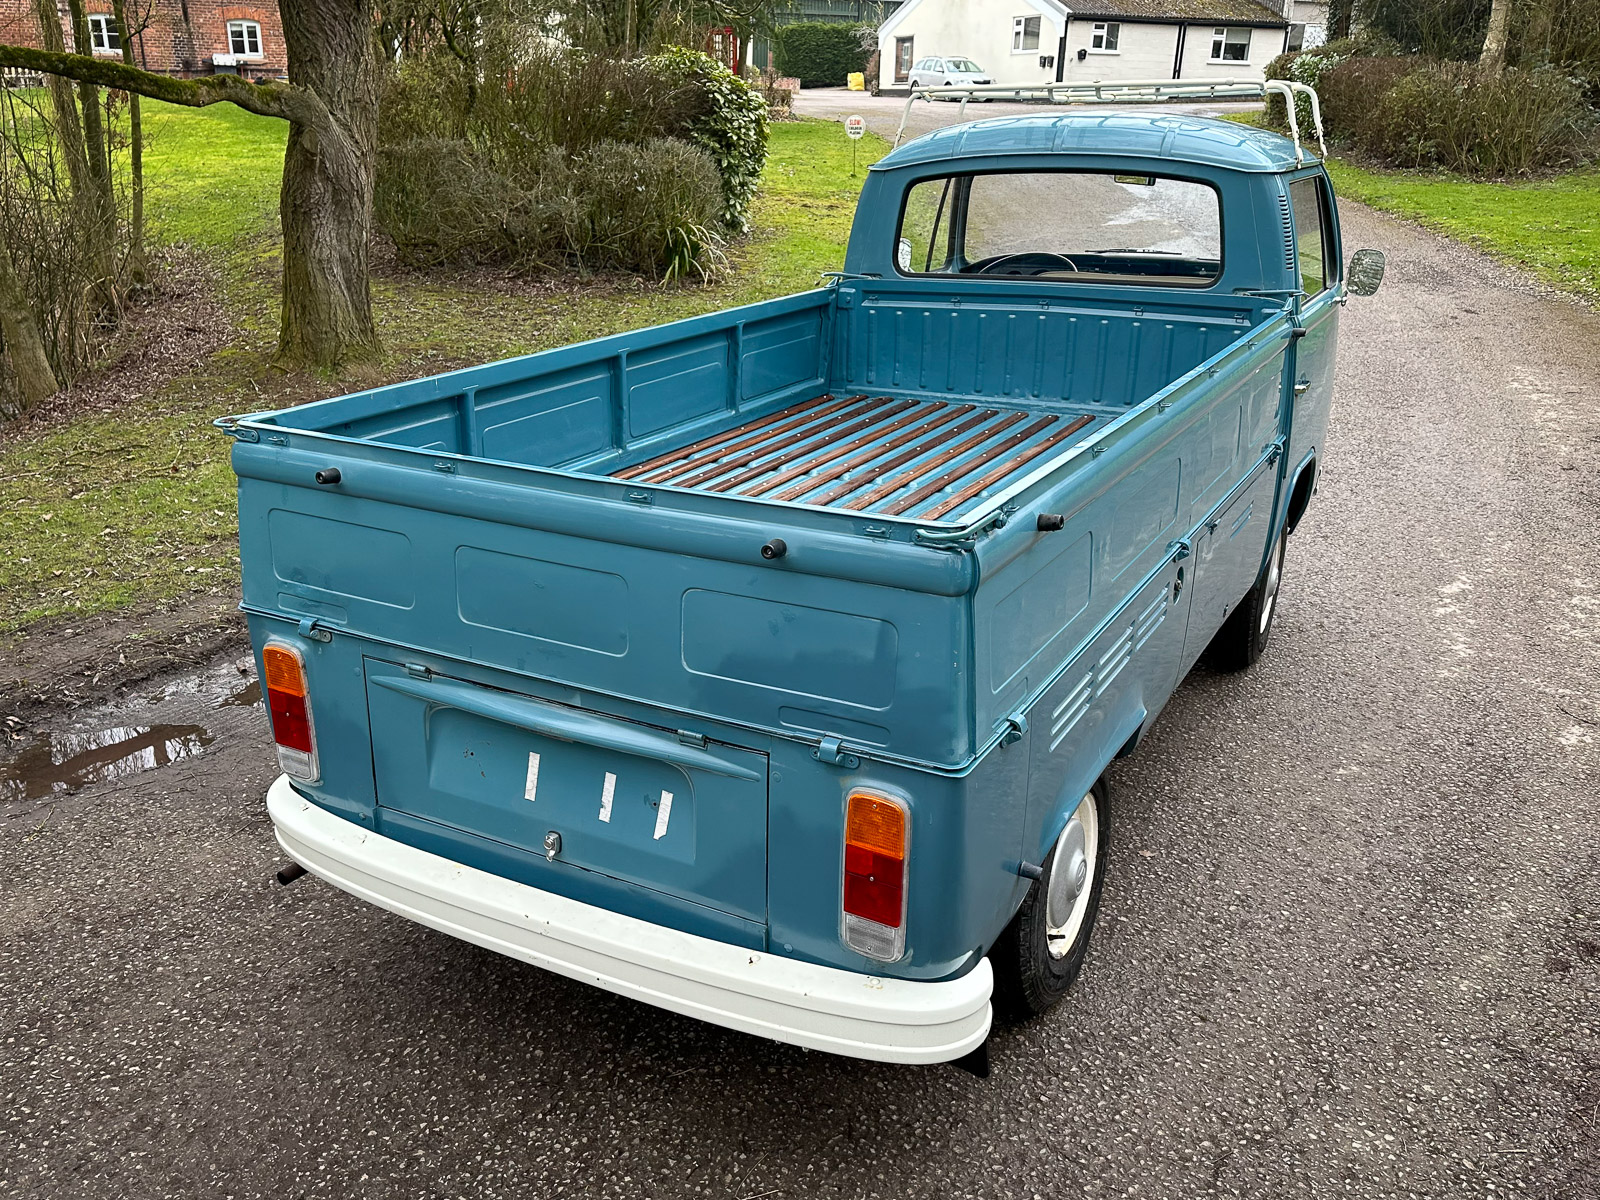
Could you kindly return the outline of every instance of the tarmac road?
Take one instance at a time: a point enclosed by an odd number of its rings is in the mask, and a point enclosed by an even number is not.
[[[1138,754],[1113,770],[1112,853],[1100,927],[1078,989],[1052,1018],[993,1036],[994,1076],[863,1064],[768,1044],[614,998],[420,929],[310,879],[284,890],[261,798],[273,772],[262,723],[229,719],[202,753],[50,803],[10,808],[0,841],[0,1196],[50,1197],[961,1197],[1527,1197],[1568,1200],[1600,1196],[1600,728],[1595,682],[1600,672],[1600,319],[1455,246],[1349,204],[1346,243],[1389,252],[1385,290],[1346,308],[1335,416],[1321,494],[1290,546],[1275,644],[1248,675],[1191,677]],[[119,723],[137,725],[150,701],[133,697]]]

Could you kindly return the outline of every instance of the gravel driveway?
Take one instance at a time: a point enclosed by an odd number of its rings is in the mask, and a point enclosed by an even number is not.
[[[1193,676],[1137,755],[1114,769],[1112,851],[1100,929],[1078,989],[1052,1018],[993,1036],[994,1077],[859,1063],[772,1045],[618,999],[423,930],[310,879],[284,890],[261,797],[274,772],[261,720],[223,687],[139,691],[118,706],[116,725],[170,720],[211,729],[197,753],[54,803],[7,801],[0,832],[0,1196],[65,1197],[1029,1197],[1600,1197],[1600,564],[1600,319],[1457,246],[1347,204],[1346,243],[1389,252],[1385,290],[1346,309],[1335,416],[1320,497],[1289,549],[1281,612],[1268,656],[1244,677]]]

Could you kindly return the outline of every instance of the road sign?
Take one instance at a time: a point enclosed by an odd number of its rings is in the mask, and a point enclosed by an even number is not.
[[[847,135],[854,140],[862,138],[866,129],[865,118],[859,115],[850,115],[846,120],[845,124]]]

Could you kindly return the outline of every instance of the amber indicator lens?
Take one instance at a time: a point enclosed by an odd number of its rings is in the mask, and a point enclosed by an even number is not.
[[[295,649],[279,644],[270,644],[263,648],[262,660],[264,691],[280,764],[287,774],[306,781],[314,781],[319,777],[315,741],[303,661]]]
[[[845,913],[891,929],[899,929],[904,918],[907,812],[897,801],[869,793],[854,793],[849,797],[845,839],[843,905]]]

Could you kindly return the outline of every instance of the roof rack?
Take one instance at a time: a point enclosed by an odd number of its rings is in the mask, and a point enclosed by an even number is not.
[[[1085,81],[1022,85],[972,85],[911,88],[893,144],[899,146],[912,106],[917,99],[960,99],[960,117],[964,120],[969,100],[992,98],[1063,104],[1105,103],[1147,103],[1180,100],[1262,99],[1274,93],[1284,96],[1297,165],[1306,161],[1298,120],[1296,97],[1303,94],[1308,99],[1321,157],[1327,157],[1318,95],[1311,86],[1296,81],[1239,79],[1231,78],[1200,82],[1166,80],[1144,81]]]

